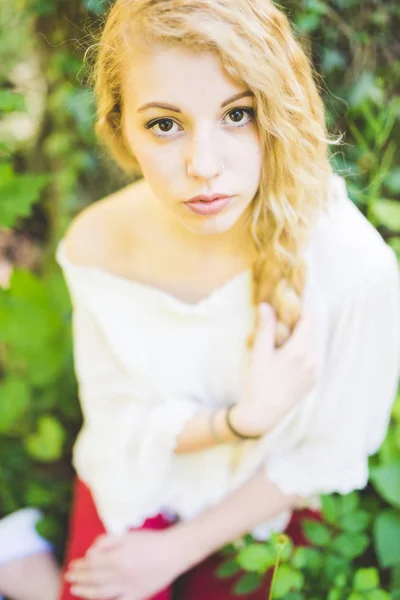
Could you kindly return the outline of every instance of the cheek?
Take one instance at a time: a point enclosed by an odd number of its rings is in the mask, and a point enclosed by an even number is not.
[[[232,159],[235,164],[239,166],[242,171],[245,170],[252,173],[257,173],[261,169],[262,159],[262,150],[257,128],[253,128],[249,131],[238,136],[233,144],[231,140],[229,144]]]
[[[162,190],[164,187],[164,191],[168,189],[173,181],[179,176],[179,162],[175,154],[164,147],[160,149],[153,149],[147,153],[143,152],[141,156],[142,168],[143,174],[149,182],[153,182],[153,185]]]
[[[167,181],[177,173],[178,163],[176,153],[173,149],[154,140],[150,139],[147,135],[143,137],[140,133],[134,136],[132,134],[129,141],[133,152],[137,159],[145,178],[160,182]]]

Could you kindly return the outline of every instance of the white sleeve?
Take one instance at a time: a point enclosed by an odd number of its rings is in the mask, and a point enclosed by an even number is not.
[[[375,453],[383,442],[390,420],[392,406],[395,398],[400,376],[400,284],[398,263],[393,251],[388,246],[379,269],[370,273],[369,280],[354,286],[353,291],[338,309],[329,343],[327,357],[320,383],[317,389],[317,400],[306,434],[299,444],[285,453],[272,455],[264,466],[267,476],[286,494],[297,494],[304,497],[335,492],[345,494],[355,489],[362,489],[368,482],[368,456]]]
[[[127,522],[132,526],[139,526],[145,518],[158,510],[158,502],[163,498],[163,489],[178,437],[187,422],[199,409],[199,404],[193,399],[177,398],[167,391],[162,397],[152,389],[151,381],[129,371],[119,359],[109,342],[106,329],[72,285],[68,279],[73,299],[73,333],[75,369],[84,419],[84,424],[74,448],[74,463],[79,475],[91,489],[99,513],[108,531],[121,532]]]
[[[8,515],[0,520],[0,565],[9,561],[38,553],[49,552],[53,551],[53,546],[46,540],[41,537],[36,530],[36,524],[42,518],[42,513],[36,508],[29,507],[18,510]]]

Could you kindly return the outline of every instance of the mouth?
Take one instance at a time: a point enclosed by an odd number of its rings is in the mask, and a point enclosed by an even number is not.
[[[206,203],[216,201],[214,200],[225,199],[231,197],[231,195],[215,193],[217,194],[207,195],[199,195],[192,198],[186,202],[185,201],[186,204],[194,202],[202,202]]]
[[[191,212],[200,215],[204,216],[213,215],[218,213],[224,210],[229,204],[233,196],[222,195],[220,194],[216,194],[212,196],[198,196],[193,199],[189,201],[185,202],[185,204]]]

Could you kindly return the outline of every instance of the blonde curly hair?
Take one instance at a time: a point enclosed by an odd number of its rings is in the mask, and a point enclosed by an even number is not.
[[[302,312],[302,302],[307,274],[303,252],[316,217],[329,206],[328,182],[332,171],[328,156],[328,145],[340,143],[338,138],[328,134],[325,123],[324,107],[310,60],[292,31],[286,15],[269,0],[116,0],[105,19],[96,51],[91,78],[97,101],[97,118],[95,129],[99,140],[109,150],[120,167],[128,173],[138,173],[138,164],[125,139],[122,127],[123,81],[129,65],[128,54],[132,49],[135,36],[202,51],[214,51],[219,57],[223,66],[232,77],[245,83],[254,94],[257,120],[264,157],[259,188],[252,202],[248,225],[257,251],[257,258],[253,267],[253,304],[257,307],[264,301],[274,308],[277,321],[275,345],[280,346],[288,339]],[[261,314],[256,309],[254,327],[248,339],[248,347],[252,349]]]

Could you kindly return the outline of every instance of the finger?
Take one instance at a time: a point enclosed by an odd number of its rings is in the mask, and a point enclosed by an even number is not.
[[[122,589],[121,586],[113,585],[96,586],[80,585],[73,585],[70,590],[73,595],[79,598],[82,598],[90,600],[113,600],[117,597],[121,597],[122,593]]]
[[[113,567],[113,556],[111,552],[99,552],[95,553],[91,553],[90,555],[85,555],[85,557],[81,559],[73,561],[67,566],[69,571],[94,568],[104,568],[104,569]]]
[[[119,535],[114,535],[106,534],[98,537],[88,550],[86,554],[91,555],[98,551],[102,551],[114,548],[121,543],[123,536]]]
[[[259,305],[259,313],[260,317],[259,321],[259,325],[255,342],[255,348],[261,346],[264,348],[267,347],[272,347],[274,340],[276,324],[276,317],[274,309],[268,304],[264,302]]]
[[[65,580],[71,583],[77,584],[100,585],[112,583],[115,583],[117,575],[113,569],[95,568],[82,569],[84,568],[69,571],[67,571],[64,575]]]

